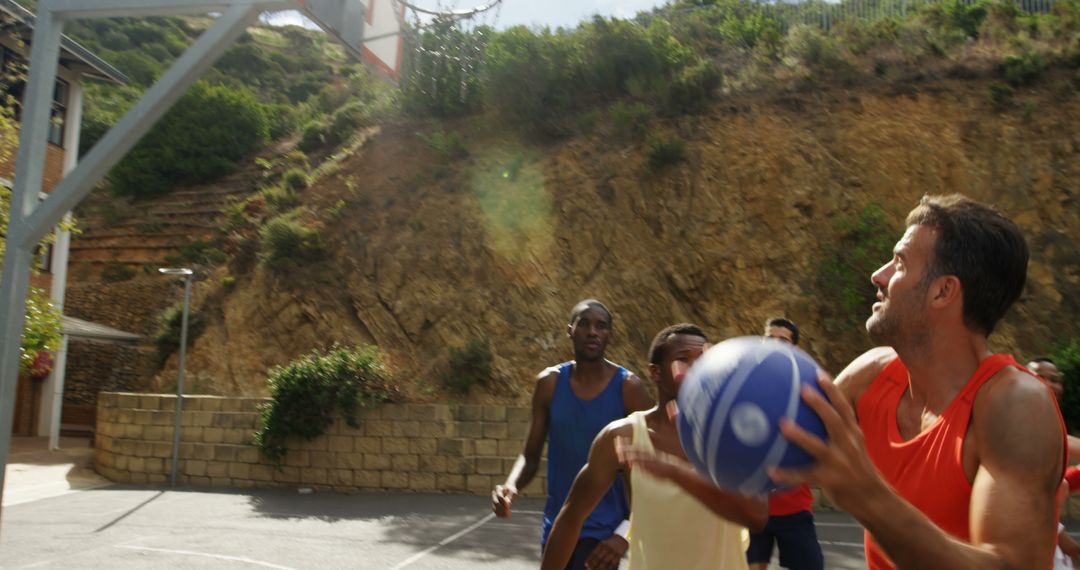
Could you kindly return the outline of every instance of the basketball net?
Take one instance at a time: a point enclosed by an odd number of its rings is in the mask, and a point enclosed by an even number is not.
[[[402,32],[406,41],[402,87],[404,91],[420,95],[437,112],[444,109],[439,104],[453,97],[463,107],[468,105],[477,91],[485,51],[499,16],[502,0],[488,0],[484,3],[461,7],[458,0],[393,0],[400,19]]]

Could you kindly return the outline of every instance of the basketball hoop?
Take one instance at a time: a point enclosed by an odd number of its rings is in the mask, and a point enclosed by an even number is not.
[[[475,101],[484,54],[500,12],[502,0],[489,0],[483,4],[459,7],[459,0],[394,0],[406,45],[402,88],[406,93],[423,102],[429,112],[436,114],[450,114],[468,109]]]

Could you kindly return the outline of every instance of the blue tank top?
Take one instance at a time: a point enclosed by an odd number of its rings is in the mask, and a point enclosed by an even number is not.
[[[591,445],[596,436],[608,423],[626,417],[626,412],[623,398],[622,385],[629,372],[620,366],[602,393],[590,400],[582,400],[575,395],[570,384],[570,376],[573,364],[569,362],[560,365],[553,397],[549,411],[547,497],[544,512],[542,531],[542,544],[546,544],[549,531],[568,494],[574,480],[587,460]],[[623,481],[620,475],[584,523],[580,537],[604,540],[611,536],[618,525],[630,515]]]

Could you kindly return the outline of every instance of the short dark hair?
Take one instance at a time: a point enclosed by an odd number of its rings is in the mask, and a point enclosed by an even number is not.
[[[773,327],[785,328],[792,332],[792,345],[798,345],[799,341],[799,330],[796,324],[792,321],[783,317],[772,317],[766,321],[765,326],[766,328]]]
[[[1023,235],[1017,226],[993,207],[979,203],[960,194],[940,196],[925,195],[907,217],[907,226],[924,225],[937,230],[937,240],[924,282],[928,283],[941,275],[954,275],[961,281],[964,323],[971,329],[989,336],[1000,319],[1020,296],[1025,285],[1029,252]]]
[[[681,323],[668,326],[659,332],[654,338],[649,349],[648,357],[650,364],[660,364],[664,357],[664,348],[667,342],[672,336],[680,334],[685,334],[697,336],[707,341],[707,337],[703,330],[698,326],[690,323]]]
[[[597,308],[603,311],[607,315],[610,325],[613,321],[612,314],[608,308],[601,302],[595,299],[585,299],[576,304],[570,312],[568,324],[572,326],[584,312],[592,308]]]

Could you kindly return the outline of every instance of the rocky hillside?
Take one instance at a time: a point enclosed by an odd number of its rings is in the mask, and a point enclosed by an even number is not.
[[[619,136],[603,123],[590,134],[543,144],[506,134],[492,118],[476,118],[434,126],[413,121],[390,124],[301,195],[326,252],[283,274],[252,263],[221,268],[199,283],[196,305],[208,323],[188,352],[188,373],[201,392],[264,395],[267,368],[331,343],[377,343],[416,399],[440,397],[439,374],[446,365],[447,349],[479,336],[491,339],[499,398],[525,395],[537,370],[571,356],[564,332],[568,308],[583,297],[598,297],[614,308],[617,334],[610,356],[644,373],[644,354],[653,333],[670,322],[689,320],[702,324],[715,338],[757,333],[764,318],[784,313],[804,327],[804,345],[834,373],[870,343],[858,326],[837,326],[869,315],[869,303],[850,315],[836,315],[838,288],[820,280],[821,261],[829,252],[857,246],[838,241],[837,225],[878,204],[885,214],[889,244],[900,236],[904,215],[924,193],[961,192],[999,206],[1024,228],[1033,252],[1027,291],[994,337],[994,347],[1030,357],[1080,333],[1080,258],[1075,242],[1080,233],[1080,139],[1077,135],[1080,99],[1046,91],[1022,92],[1013,108],[998,111],[990,101],[987,81],[938,79],[912,83],[900,90],[886,84],[806,89],[735,97],[712,106],[706,113],[654,121],[650,127],[653,140],[685,139],[685,159],[649,163],[649,142]],[[175,374],[175,354],[158,377],[155,388],[167,388]]]

